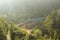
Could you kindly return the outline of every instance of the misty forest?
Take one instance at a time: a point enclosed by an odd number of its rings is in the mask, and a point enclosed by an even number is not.
[[[0,0],[0,40],[60,40],[60,0]]]

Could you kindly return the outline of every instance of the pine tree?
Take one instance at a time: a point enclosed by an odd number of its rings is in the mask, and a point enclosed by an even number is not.
[[[53,32],[53,28],[52,28],[54,25],[54,19],[51,15],[47,15],[49,16],[46,16],[45,21],[43,23],[44,28],[46,28],[49,32],[49,36],[51,36],[52,38]]]

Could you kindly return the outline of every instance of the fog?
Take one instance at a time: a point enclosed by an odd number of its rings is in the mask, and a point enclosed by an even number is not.
[[[38,17],[43,16],[45,14],[50,14],[48,13],[52,11],[51,10],[55,9],[60,8],[60,0],[0,0],[0,15],[4,16],[2,15],[9,16],[13,16],[26,17],[36,17],[34,16]]]

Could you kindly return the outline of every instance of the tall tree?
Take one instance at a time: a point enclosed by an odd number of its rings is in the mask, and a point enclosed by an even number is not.
[[[48,29],[51,29],[53,25],[53,21],[54,23],[53,18],[51,15],[47,15],[49,16],[46,16],[44,23],[43,21],[43,26]]]
[[[54,35],[52,27],[54,26],[54,19],[51,15],[47,15],[49,16],[46,16],[44,23],[43,21],[43,25],[49,32],[49,36],[51,36],[52,38],[53,33]]]

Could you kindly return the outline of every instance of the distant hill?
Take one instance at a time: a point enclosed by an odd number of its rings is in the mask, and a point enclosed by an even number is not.
[[[19,27],[27,29],[31,29],[36,27],[37,26],[41,26],[42,22],[43,22],[44,18],[36,18],[32,19],[29,19],[22,23],[16,25]]]

